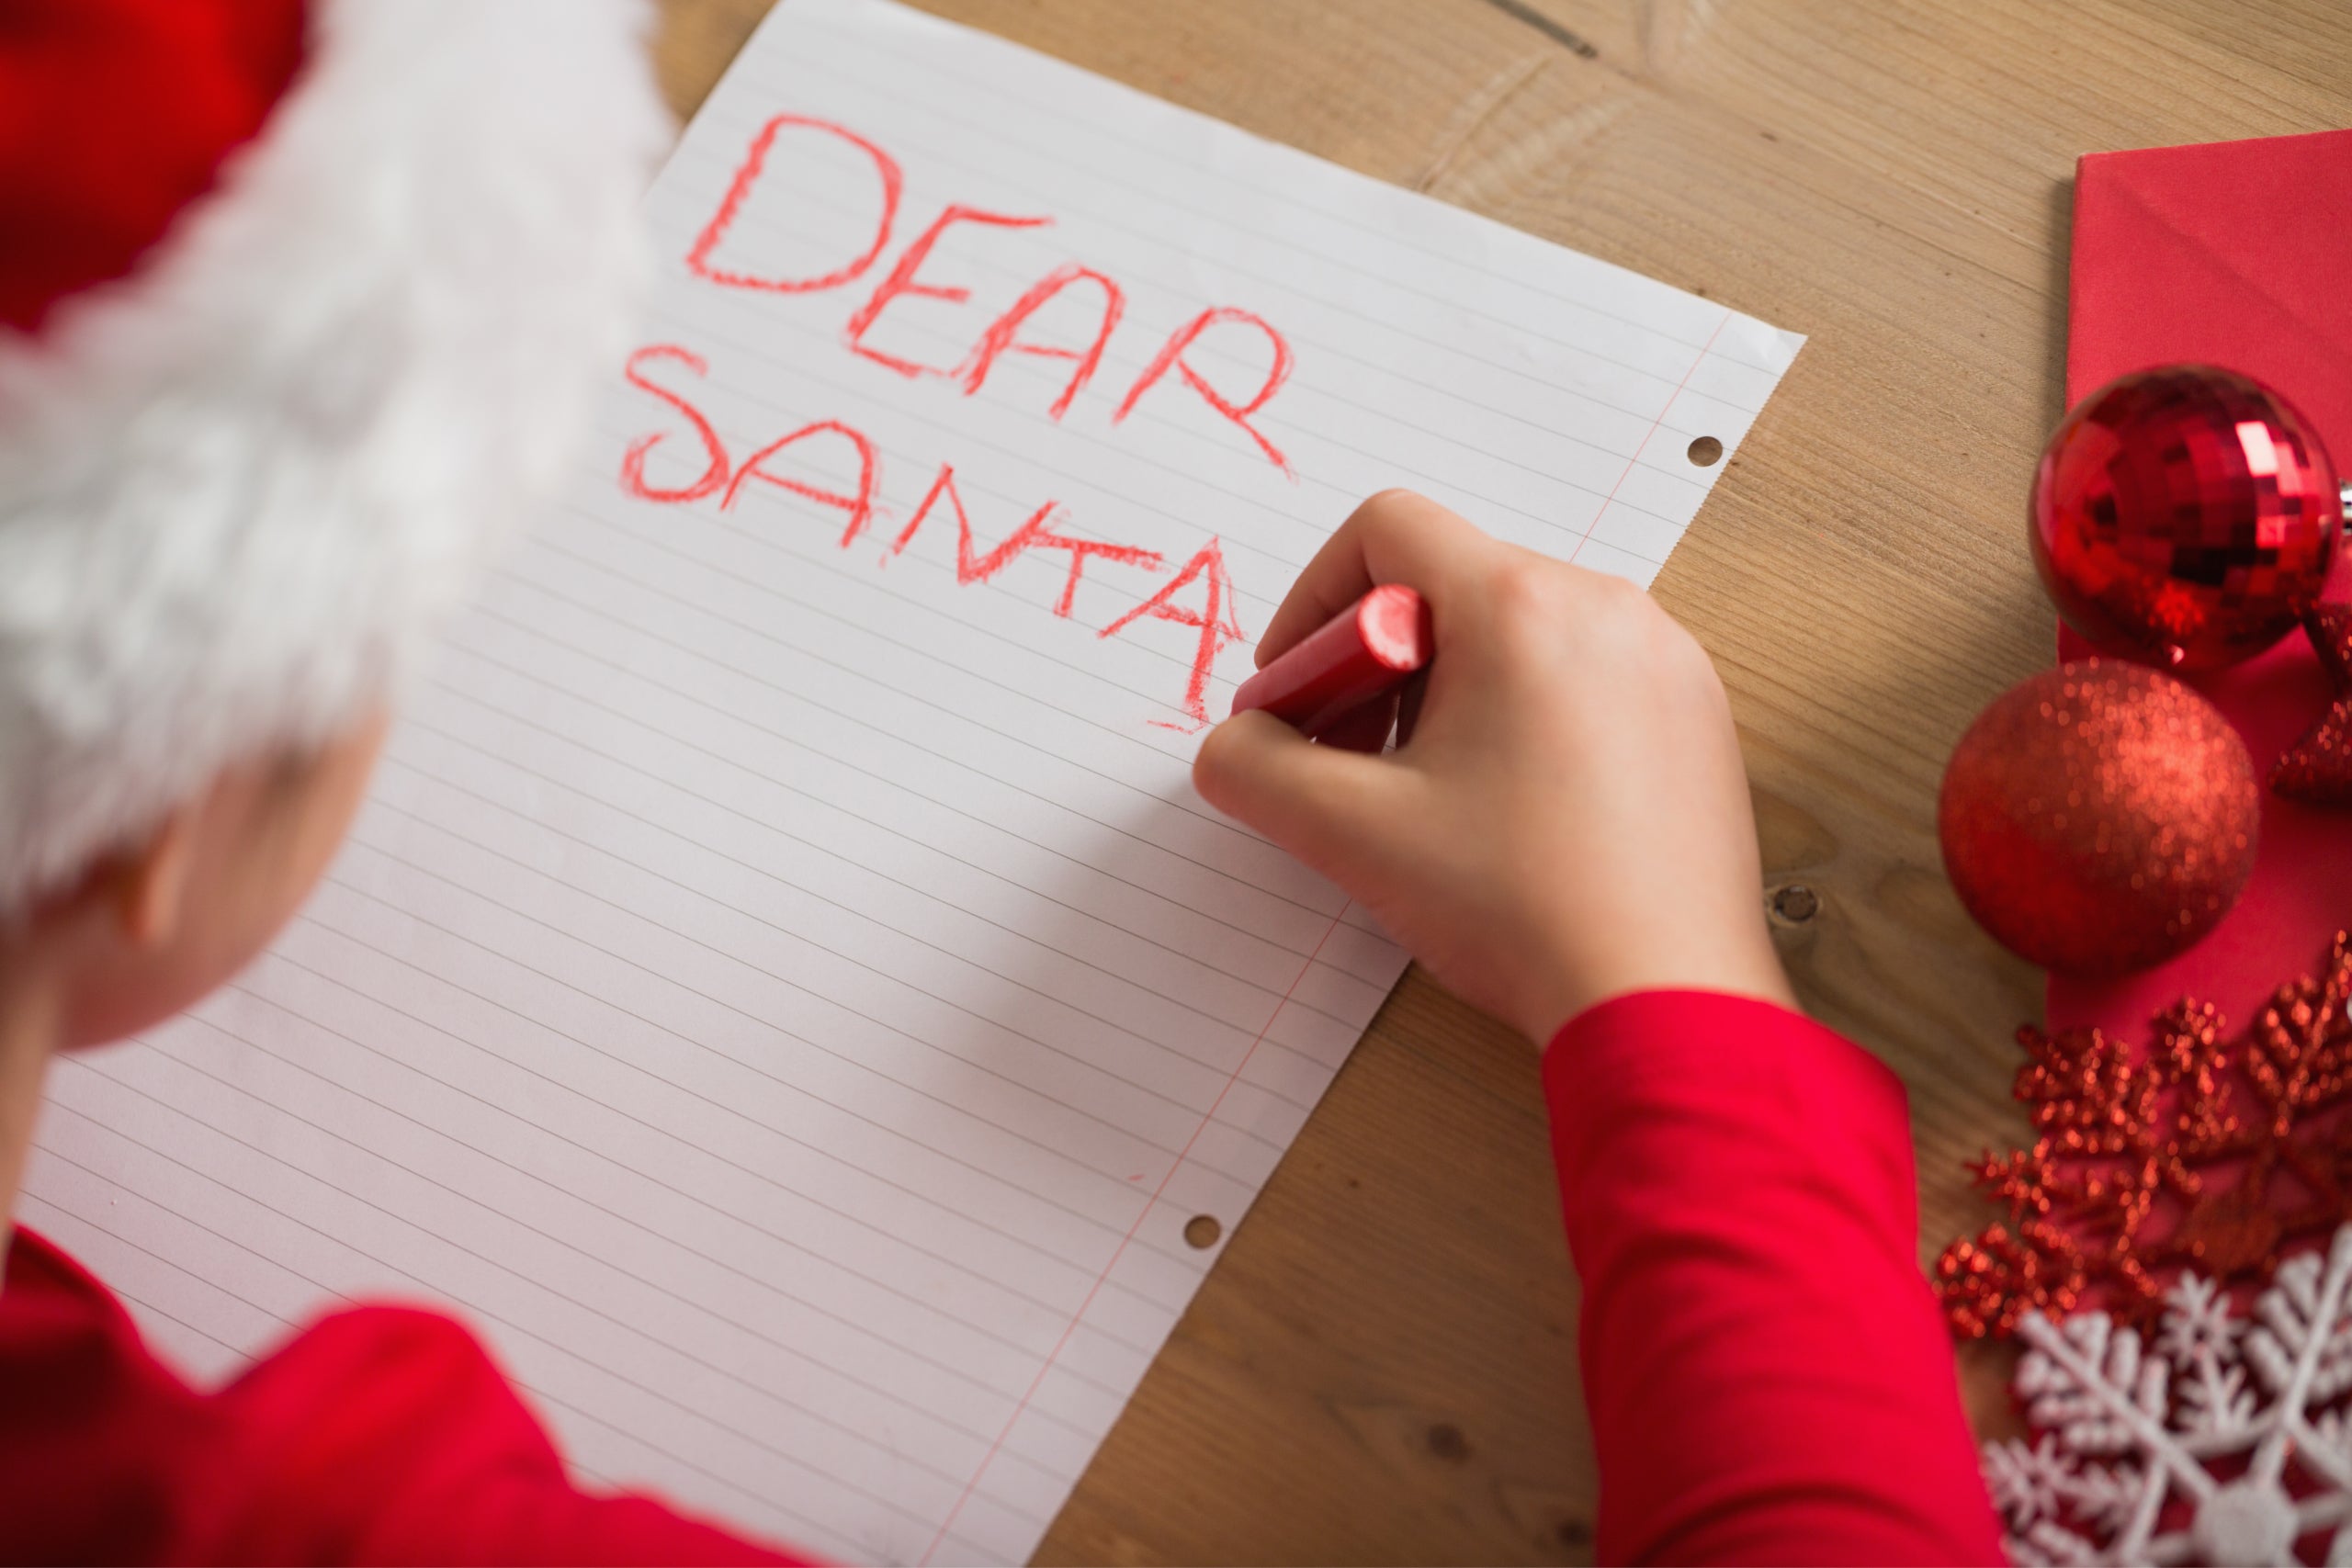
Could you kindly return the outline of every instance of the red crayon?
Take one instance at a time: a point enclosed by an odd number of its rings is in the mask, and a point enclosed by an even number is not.
[[[1234,694],[1233,713],[1261,707],[1311,737],[1319,735],[1367,702],[1383,695],[1429,662],[1434,649],[1430,611],[1419,592],[1400,583],[1375,587],[1344,611],[1242,683]]]

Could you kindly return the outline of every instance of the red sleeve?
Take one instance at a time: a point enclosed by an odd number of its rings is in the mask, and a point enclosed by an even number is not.
[[[1544,1077],[1570,1245],[1583,1284],[1581,1360],[1602,1483],[1598,1547],[1604,1561],[1699,1562],[1993,1562],[2003,1553],[1959,1399],[1953,1353],[1917,1259],[1917,1197],[1904,1092],[1891,1074],[1855,1045],[1789,1010],[1758,1000],[1699,992],[1655,992],[1608,1000],[1566,1024],[1546,1050]]]

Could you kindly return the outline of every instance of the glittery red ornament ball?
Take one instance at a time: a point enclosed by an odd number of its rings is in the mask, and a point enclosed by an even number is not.
[[[2341,519],[2336,473],[2320,440],[2285,400],[2251,378],[2209,367],[2177,366],[2126,376],[2088,396],[2062,423],[2044,450],[2031,491],[2032,549],[2044,584],[2066,622],[2101,651],[2188,671],[2222,667],[2261,651],[2294,627],[2319,599],[2337,543]]]
[[[1939,831],[1947,870],[1962,903],[1992,935],[2023,957],[2062,972],[2098,975],[2147,967],[2188,948],[2210,931],[2233,905],[2253,867],[2262,803],[2250,755],[2227,719],[2203,697],[2176,680],[2141,666],[2089,659],[2029,678],[1995,701],[1963,736],[1945,773],[1939,807]]]

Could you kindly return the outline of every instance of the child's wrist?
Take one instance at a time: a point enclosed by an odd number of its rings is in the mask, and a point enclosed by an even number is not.
[[[1613,962],[1577,962],[1564,954],[1544,975],[1531,981],[1526,998],[1515,1010],[1514,1024],[1541,1051],[1567,1026],[1589,1009],[1621,997],[1652,991],[1701,991],[1747,997],[1793,1010],[1796,1005],[1793,992],[1767,936],[1758,933],[1756,942],[1731,943],[1715,952],[1659,950],[1632,954]]]

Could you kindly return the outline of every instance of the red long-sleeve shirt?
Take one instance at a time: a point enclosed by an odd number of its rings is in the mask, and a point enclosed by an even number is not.
[[[1585,1285],[1582,1360],[1603,1485],[1599,1547],[1604,1559],[1687,1562],[1989,1562],[2001,1551],[1958,1401],[1951,1355],[1916,1263],[1915,1195],[1903,1094],[1892,1077],[1852,1044],[1793,1014],[1760,1002],[1699,993],[1650,993],[1606,1002],[1566,1026],[1545,1053],[1545,1080],[1570,1239]],[[97,1281],[38,1236],[17,1232],[0,1293],[0,1558],[8,1561],[746,1562],[769,1552],[641,1497],[593,1495],[574,1489],[545,1432],[468,1333],[433,1314],[378,1308],[334,1314],[214,1394],[198,1393],[147,1351],[121,1306]]]
[[[1598,1549],[1603,1561],[1690,1562],[1994,1562],[2004,1554],[1962,1408],[1951,1347],[1917,1261],[1917,1196],[1904,1089],[1890,1072],[1853,1043],[1796,1014],[1758,1000],[1678,991],[1620,997],[1572,1021],[1546,1050],[1544,1077],[1571,1249],[1584,1286],[1580,1355],[1601,1481]]]

